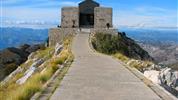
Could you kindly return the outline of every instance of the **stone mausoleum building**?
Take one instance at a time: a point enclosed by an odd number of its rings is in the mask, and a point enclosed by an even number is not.
[[[79,3],[78,7],[63,7],[61,10],[61,23],[58,28],[54,28],[50,29],[49,34],[49,45],[52,46],[59,42],[61,42],[64,36],[68,34],[75,33],[83,29],[90,29],[90,32],[103,32],[116,33],[118,32],[111,27],[113,27],[112,18],[113,14],[112,13],[112,8],[106,7],[101,7],[100,4],[92,0],[84,0],[83,2]]]
[[[96,28],[103,28],[107,27],[107,23],[111,28],[112,26],[112,8],[100,7],[100,4],[92,0],[86,0],[82,2],[80,2],[78,7],[63,7],[61,12],[61,28],[76,28],[81,27],[87,28],[85,27]]]

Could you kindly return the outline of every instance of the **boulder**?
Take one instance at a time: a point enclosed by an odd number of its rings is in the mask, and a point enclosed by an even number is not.
[[[43,59],[40,59],[38,60],[32,64],[33,67],[37,67],[41,65],[44,61]]]
[[[37,67],[41,65],[44,61],[45,60],[42,59],[38,60],[31,65],[29,69],[25,72],[23,77],[16,81],[16,83],[21,84],[25,83],[27,79],[31,77],[34,72],[36,71]]]
[[[62,50],[63,49],[63,45],[60,45],[58,42],[55,47],[55,50],[54,55],[58,55]]]
[[[172,80],[173,78],[173,82],[172,86],[178,91],[178,71],[176,71],[173,73],[173,77]]]
[[[144,74],[145,78],[146,77],[154,83],[157,84],[161,84],[159,77],[160,72],[155,70],[148,70],[150,71],[145,71]]]
[[[12,79],[15,75],[23,71],[24,70],[20,67],[19,67],[9,75],[1,82],[3,86],[5,84],[7,84],[5,83]]]
[[[28,60],[30,60],[34,59],[36,53],[34,52],[33,52],[28,56]]]
[[[170,68],[165,68],[161,70],[160,79],[162,84],[163,84],[175,89],[178,87],[178,71],[173,70]]]
[[[26,81],[30,76],[31,78],[31,75],[35,72],[36,68],[32,66],[32,67],[29,68],[25,73],[23,77],[16,81],[16,83],[20,84],[20,85],[26,82]]]

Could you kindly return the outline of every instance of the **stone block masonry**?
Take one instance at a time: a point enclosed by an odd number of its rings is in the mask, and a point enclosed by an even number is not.
[[[84,0],[83,2],[79,3],[78,7],[63,7],[61,10],[61,21],[60,28],[53,28],[49,30],[49,46],[54,46],[58,43],[62,43],[63,38],[68,34],[71,34],[80,33],[76,31],[81,29],[83,28],[86,32],[85,28],[90,28],[89,31],[91,30],[91,32],[95,33],[100,32],[104,33],[117,34],[117,30],[111,29],[113,28],[112,17],[112,8],[104,7],[100,7],[100,4],[96,2],[93,0]],[[108,28],[109,25],[109,30]]]
[[[107,25],[108,23],[111,28],[113,26],[112,19],[112,15],[113,17],[112,12],[112,8],[100,7],[96,7],[94,10],[94,18],[95,16],[94,20],[95,24],[94,25],[95,28],[107,28]]]
[[[63,41],[63,40],[67,35],[72,34],[76,34],[78,30],[77,28],[51,28],[49,31],[49,46],[55,46],[58,42],[60,45]]]
[[[79,11],[78,7],[63,7],[61,13],[62,11],[61,22],[61,26],[62,28],[66,28],[79,27]]]
[[[118,30],[117,29],[109,28],[111,29],[103,28],[93,28],[95,29],[91,29],[91,33],[95,33],[93,34],[97,33],[101,33],[108,34],[118,35]]]
[[[49,31],[49,46],[54,46],[58,43],[60,44],[62,43],[64,38],[68,35],[72,34],[76,34],[79,33],[80,29],[78,28],[51,28]],[[111,29],[103,28],[91,28],[88,30],[92,33],[102,33],[109,34],[113,34],[117,35],[118,33],[117,29],[109,28]],[[81,30],[82,32],[82,29]]]

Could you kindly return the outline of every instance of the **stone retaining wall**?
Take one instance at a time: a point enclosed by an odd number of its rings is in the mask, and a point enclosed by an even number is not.
[[[60,45],[63,41],[63,40],[67,35],[72,34],[76,34],[78,30],[78,28],[51,28],[49,31],[49,46],[55,46],[58,42]]]
[[[99,33],[112,34],[117,35],[118,34],[118,30],[117,29],[109,28],[111,29],[103,28],[93,28],[95,29],[91,29],[91,33]]]
[[[76,28],[51,28],[49,31],[49,46],[54,46],[58,43],[60,44],[62,43],[64,38],[68,35],[72,34],[76,34],[80,32],[80,30],[80,29]],[[109,28],[111,29],[103,28],[91,28],[90,31],[92,33],[99,33],[112,34],[117,35],[118,33],[117,29],[115,29]],[[83,30],[82,28],[81,31],[83,31]]]

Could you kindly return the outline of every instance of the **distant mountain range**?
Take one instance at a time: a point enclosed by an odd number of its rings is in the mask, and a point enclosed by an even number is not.
[[[151,56],[152,56],[156,59],[158,63],[170,64],[177,63],[178,55],[178,29],[174,28],[165,28],[167,29],[161,28],[153,28],[155,29],[147,28],[136,28],[120,27],[119,30],[121,32],[125,32],[127,36],[132,38],[138,42],[145,50],[149,52]],[[0,49],[3,49],[9,47],[16,47],[25,44],[36,44],[41,43],[47,40],[48,36],[48,29],[39,29],[21,28],[12,27],[10,28],[0,28]]]
[[[124,28],[119,30],[124,31],[125,31],[129,37],[134,38],[139,43],[141,47],[147,51],[156,61],[157,63],[167,65],[174,69],[178,70],[178,29],[173,28],[167,29],[169,28],[163,29],[148,29],[130,28]]]
[[[10,28],[0,28],[0,49],[3,49],[9,47],[14,47],[19,46],[23,44],[36,44],[44,42],[48,37],[48,29],[36,29],[24,28],[20,28],[12,27]]]
[[[127,35],[131,37],[140,42],[145,42],[146,44],[146,42],[150,44],[151,42],[151,44],[155,44],[158,43],[159,45],[160,41],[162,44],[163,42],[166,43],[164,42],[169,43],[174,43],[178,44],[178,29],[176,28],[169,28],[171,29],[165,28],[167,29],[161,28],[120,28],[119,31],[123,31],[127,33]]]

